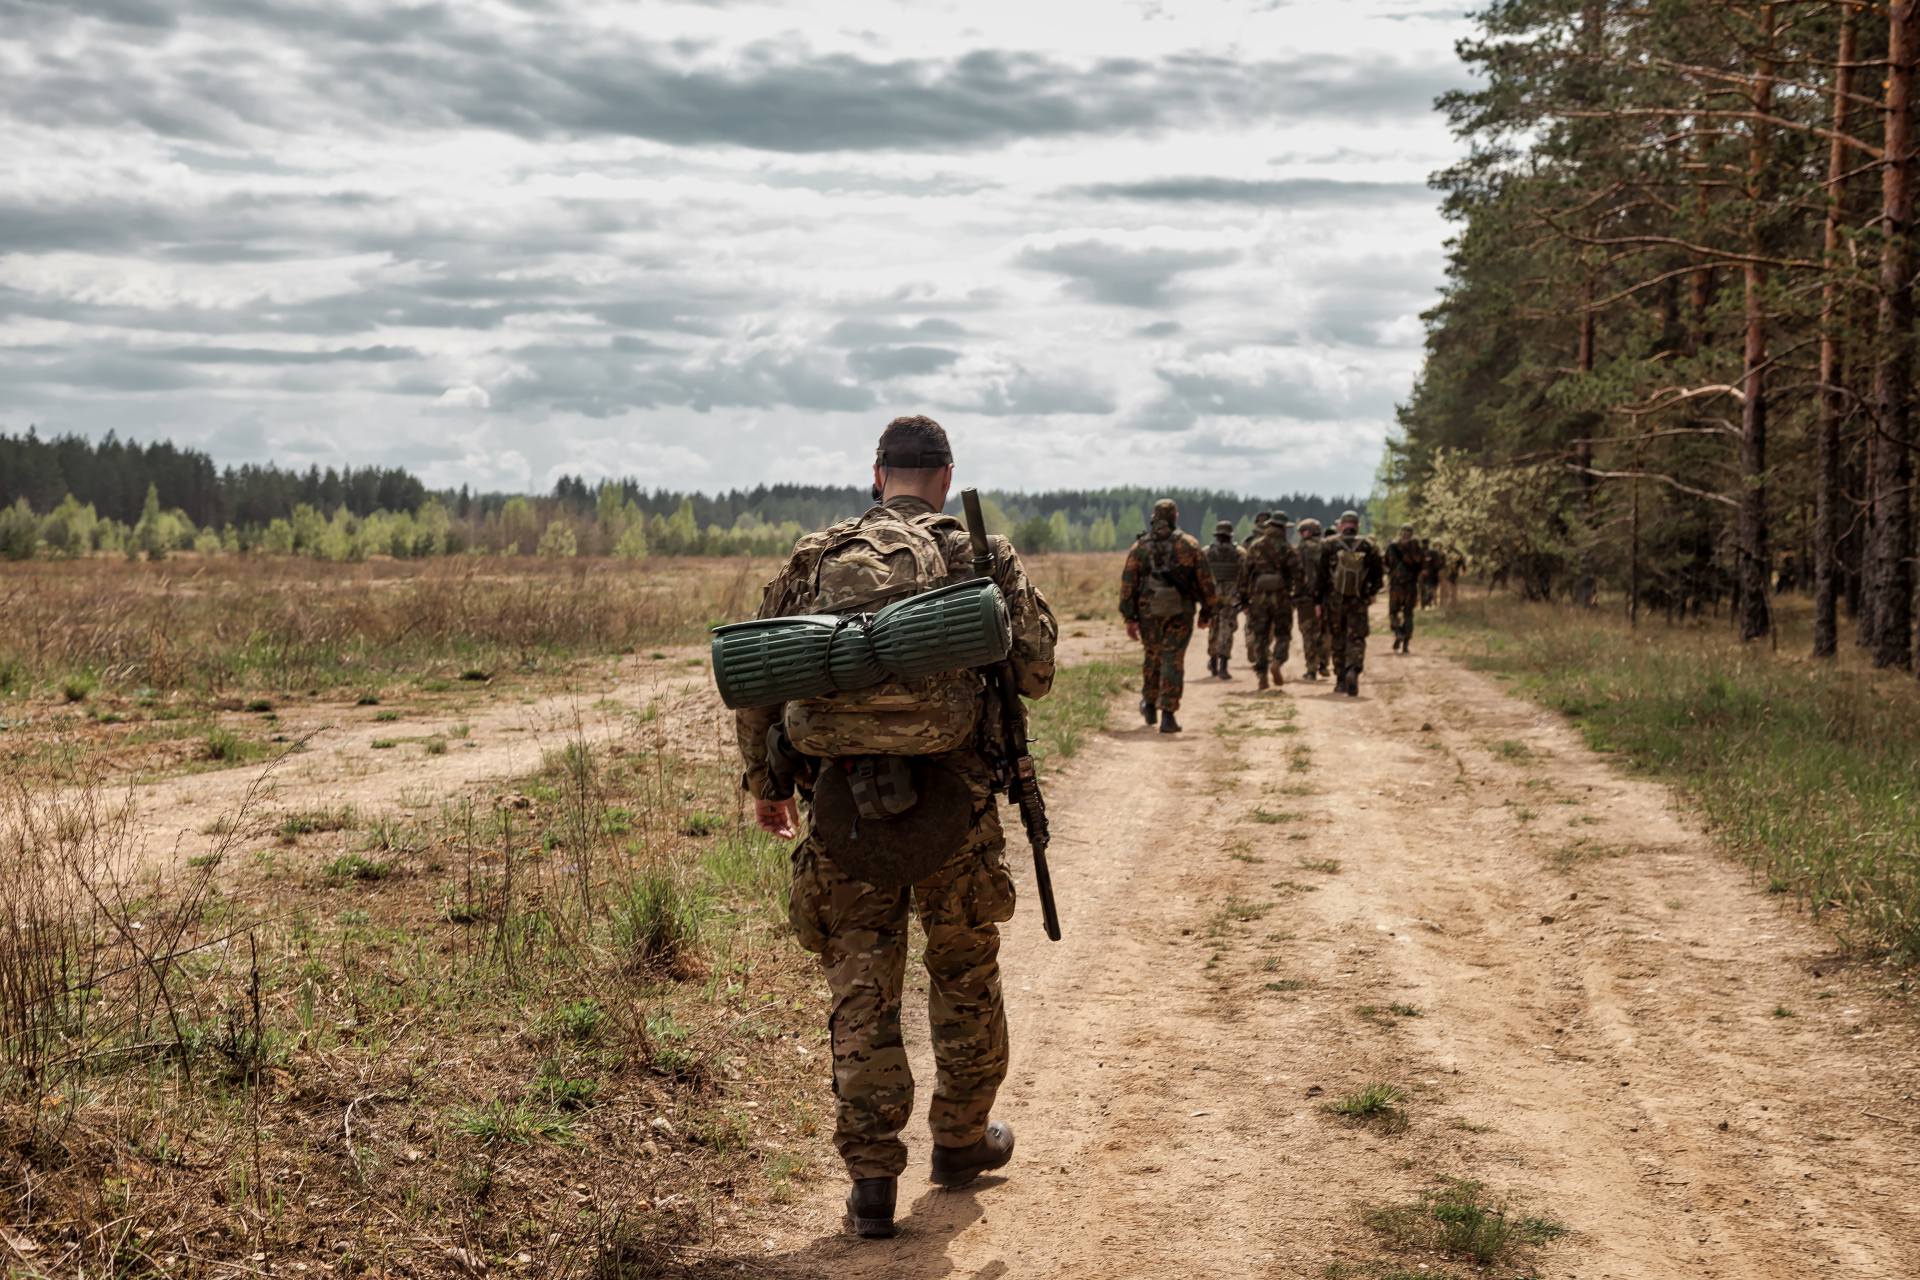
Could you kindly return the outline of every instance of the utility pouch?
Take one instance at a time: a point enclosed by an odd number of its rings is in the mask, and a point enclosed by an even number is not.
[[[961,777],[945,766],[924,758],[885,756],[824,760],[815,788],[812,812],[813,832],[826,855],[848,875],[885,892],[906,887],[936,872],[962,848],[972,821],[972,797]]]
[[[1270,595],[1279,593],[1284,585],[1284,577],[1278,573],[1264,573],[1255,577],[1252,588],[1255,595]]]
[[[1185,596],[1173,584],[1156,575],[1149,578],[1149,588],[1145,602],[1145,613],[1151,618],[1164,620],[1179,616],[1184,613],[1186,606]]]

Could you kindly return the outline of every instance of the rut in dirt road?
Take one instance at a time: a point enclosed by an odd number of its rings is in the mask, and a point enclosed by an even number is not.
[[[1786,911],[1676,815],[1663,788],[1615,772],[1557,721],[1444,658],[1379,656],[1357,701],[1310,683],[1256,696],[1247,681],[1190,683],[1183,736],[1160,736],[1128,713],[1054,788],[1054,863],[1067,941],[1047,944],[1029,897],[1003,949],[1015,1062],[996,1114],[1015,1124],[1021,1146],[1007,1176],[948,1193],[926,1182],[927,1139],[916,1112],[896,1242],[857,1242],[838,1234],[842,1184],[828,1151],[808,1202],[772,1231],[751,1270],[774,1276],[977,1278],[1372,1275],[1394,1268],[1472,1273],[1471,1263],[1404,1250],[1365,1223],[1366,1207],[1409,1203],[1443,1177],[1474,1179],[1515,1212],[1563,1225],[1566,1234],[1519,1257],[1520,1273],[1611,1280],[1693,1277],[1910,1277],[1920,1253],[1914,1094],[1920,1051],[1910,1012],[1836,965],[1829,938]],[[1404,1090],[1405,1128],[1341,1120],[1325,1105],[1376,1081]],[[907,1000],[921,1108],[932,1077],[921,992]]]

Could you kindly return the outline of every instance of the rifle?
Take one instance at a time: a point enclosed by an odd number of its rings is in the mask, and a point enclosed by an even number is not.
[[[995,787],[1017,806],[1033,853],[1036,885],[1042,908],[1045,931],[1050,940],[1058,942],[1062,936],[1046,855],[1050,840],[1048,820],[1031,753],[1026,712],[1019,696],[1010,663],[1004,662],[983,669],[989,690],[1000,706],[1004,739],[999,759],[994,762]],[[972,570],[976,577],[991,577],[992,561],[978,491],[969,487],[961,493],[972,549]]]

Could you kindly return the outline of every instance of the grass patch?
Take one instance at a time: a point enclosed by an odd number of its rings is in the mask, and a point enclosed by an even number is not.
[[[1494,1198],[1480,1181],[1448,1179],[1435,1189],[1423,1191],[1415,1202],[1368,1209],[1365,1224],[1399,1248],[1434,1251],[1483,1266],[1524,1264],[1532,1250],[1566,1236],[1567,1227],[1548,1217],[1516,1215],[1505,1201]]]
[[[1299,820],[1299,814],[1282,811],[1273,811],[1262,808],[1256,808],[1248,814],[1249,820],[1255,823],[1266,825],[1279,825],[1293,822]]]
[[[479,1107],[457,1109],[448,1116],[452,1129],[487,1145],[514,1144],[530,1144],[543,1141],[570,1142],[574,1136],[572,1121],[560,1112],[521,1101],[507,1102],[497,1100]]]
[[[348,853],[327,864],[323,871],[325,878],[331,881],[377,881],[386,879],[394,873],[392,862],[372,858],[360,853]]]
[[[276,829],[282,839],[291,841],[303,835],[349,830],[354,829],[358,823],[357,815],[352,806],[336,806],[288,812],[282,815]]]
[[[1377,1126],[1391,1132],[1404,1130],[1408,1123],[1405,1109],[1406,1093],[1399,1087],[1385,1081],[1377,1081],[1328,1104],[1327,1109],[1332,1113],[1348,1120]]]
[[[1736,647],[1722,630],[1649,624],[1636,631],[1597,613],[1507,602],[1485,602],[1448,610],[1445,628],[1477,666],[1511,678],[1513,688],[1570,718],[1593,748],[1618,755],[1623,764],[1676,785],[1698,806],[1715,832],[1773,883],[1792,887],[1817,913],[1828,913],[1849,941],[1889,949],[1910,963],[1920,957],[1920,814],[1913,764],[1920,756],[1920,690],[1909,676],[1853,669],[1851,653],[1836,664],[1808,662],[1758,646]],[[1793,635],[1792,600],[1781,604]]]
[[[1043,763],[1070,758],[1084,746],[1087,738],[1106,728],[1113,699],[1124,689],[1133,672],[1129,666],[1112,662],[1092,662],[1059,669],[1050,695],[1030,705],[1030,732],[1036,761]]]
[[[1339,859],[1312,859],[1302,860],[1296,864],[1300,870],[1325,874],[1338,874],[1342,868],[1342,864]]]
[[[98,679],[90,672],[75,672],[64,677],[60,683],[60,692],[64,701],[68,703],[76,703],[83,702],[99,688]]]

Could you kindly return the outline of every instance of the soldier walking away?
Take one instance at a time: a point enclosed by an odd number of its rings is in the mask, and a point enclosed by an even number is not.
[[[1286,639],[1291,629],[1291,599],[1295,581],[1296,563],[1293,549],[1286,543],[1286,523],[1276,515],[1246,551],[1240,579],[1240,598],[1245,602],[1248,614],[1247,655],[1257,675],[1259,690],[1283,685],[1282,665],[1285,659]]]
[[[910,910],[921,919],[929,984],[929,1022],[938,1075],[929,1109],[933,1182],[955,1187],[1008,1163],[1015,1147],[1012,1129],[990,1115],[1008,1066],[1008,1033],[998,966],[999,924],[1011,918],[1015,903],[989,761],[980,744],[994,741],[1000,710],[979,673],[960,669],[911,684],[898,682],[737,713],[737,737],[758,826],[782,840],[800,825],[795,793],[808,801],[809,823],[792,857],[790,921],[802,946],[818,956],[829,987],[836,1146],[853,1181],[847,1202],[847,1226],[862,1237],[891,1236],[914,1087],[902,1038],[901,1010]],[[803,538],[765,592],[759,617],[869,611],[877,604],[972,576],[972,550],[962,522],[942,514],[954,471],[945,430],[928,417],[906,417],[891,422],[880,438],[873,474],[876,505],[864,514]],[[1009,605],[1013,638],[1009,659],[1018,693],[1036,699],[1052,688],[1057,625],[1009,542],[992,538],[990,575]],[[911,851],[879,859],[859,836],[862,816],[912,824],[894,847]]]
[[[1184,687],[1184,657],[1192,636],[1197,608],[1199,627],[1209,627],[1218,609],[1218,596],[1200,544],[1190,535],[1178,530],[1178,505],[1168,498],[1154,503],[1149,530],[1141,534],[1128,555],[1123,569],[1120,608],[1130,638],[1144,643],[1141,713],[1149,726],[1157,723],[1162,733],[1182,732],[1176,717]]]
[[[1329,653],[1326,628],[1318,610],[1317,594],[1321,556],[1328,544],[1322,537],[1322,527],[1316,519],[1306,518],[1299,523],[1299,544],[1294,550],[1297,567],[1292,600],[1300,632],[1306,680],[1313,681],[1329,675]]]
[[[1231,521],[1221,520],[1216,523],[1214,540],[1205,550],[1207,565],[1213,577],[1219,604],[1213,620],[1208,647],[1210,675],[1219,679],[1233,679],[1228,669],[1239,611],[1243,602],[1239,592],[1240,570],[1246,554],[1233,541],[1234,526]]]
[[[1385,572],[1383,557],[1373,542],[1358,535],[1359,513],[1349,510],[1340,515],[1337,536],[1321,552],[1317,600],[1328,631],[1337,692],[1357,697],[1359,676],[1364,666],[1366,637],[1369,631],[1369,610],[1381,587]]]
[[[1444,550],[1426,539],[1420,542],[1423,560],[1420,577],[1419,602],[1421,609],[1432,608],[1436,604],[1445,558]]]
[[[1456,549],[1447,549],[1446,554],[1444,600],[1450,606],[1458,603],[1459,580],[1466,566],[1465,555]]]
[[[1397,652],[1408,652],[1420,584],[1427,562],[1422,546],[1414,537],[1411,525],[1402,525],[1396,538],[1386,549],[1385,562],[1388,581],[1390,626],[1394,636],[1393,649]]]
[[[1242,541],[1241,546],[1243,550],[1250,547],[1258,539],[1265,527],[1272,519],[1272,513],[1267,511],[1260,511],[1255,514],[1253,521],[1253,526],[1247,538]]]

